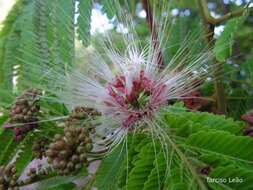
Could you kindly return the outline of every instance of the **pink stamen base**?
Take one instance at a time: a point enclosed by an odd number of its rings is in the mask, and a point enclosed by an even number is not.
[[[115,104],[119,106],[120,113],[124,113],[121,118],[123,118],[120,125],[124,128],[128,128],[132,127],[135,123],[139,121],[145,117],[149,117],[153,115],[154,111],[162,105],[166,104],[167,100],[166,101],[165,95],[167,91],[167,86],[164,84],[158,83],[154,80],[148,77],[142,69],[139,74],[133,78],[131,90],[129,91],[126,86],[126,77],[122,75],[115,77],[114,81],[108,84],[107,88],[109,96],[113,101],[113,104],[111,100],[105,100],[104,102],[106,105],[109,112],[112,113],[115,108]],[[138,98],[141,93],[149,99],[144,105],[140,106],[135,106],[136,102],[138,105]],[[112,111],[110,112],[110,108]]]

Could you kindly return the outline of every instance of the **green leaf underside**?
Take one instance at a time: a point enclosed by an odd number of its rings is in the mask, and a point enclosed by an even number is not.
[[[115,185],[115,180],[116,180],[123,165],[125,157],[126,149],[126,148],[125,144],[121,144],[106,157],[103,160],[96,175],[95,184],[95,186],[99,189],[103,190],[107,190],[111,188]]]

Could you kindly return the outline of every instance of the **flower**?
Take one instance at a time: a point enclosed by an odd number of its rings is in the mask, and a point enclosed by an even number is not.
[[[117,41],[114,34],[109,31],[97,36],[95,44],[92,44],[86,48],[84,71],[81,70],[82,66],[77,68],[70,66],[69,70],[60,70],[55,66],[56,69],[46,68],[47,72],[43,77],[48,79],[46,91],[49,91],[58,97],[57,101],[63,103],[71,110],[80,106],[89,107],[97,110],[102,115],[100,116],[101,125],[97,127],[97,132],[106,132],[106,136],[113,132],[112,138],[119,140],[120,136],[134,129],[138,124],[145,123],[152,123],[158,115],[160,109],[167,105],[170,100],[175,99],[182,99],[197,88],[210,72],[207,62],[210,57],[210,51],[201,50],[195,54],[192,46],[200,41],[198,40],[189,42],[187,37],[178,50],[168,61],[162,60],[162,52],[165,52],[167,43],[166,28],[170,23],[169,15],[154,16],[153,20],[157,29],[153,30],[148,41],[139,37],[135,29],[135,24],[128,14],[124,11],[120,9],[121,5],[117,4],[120,19],[115,18],[115,23],[117,22],[127,28],[127,32],[117,32]],[[120,50],[116,44],[120,43]],[[160,63],[165,63],[162,68]],[[148,124],[147,127],[152,126]]]
[[[181,100],[184,102],[185,107],[187,107],[189,109],[195,110],[199,110],[203,107],[209,104],[208,100],[202,99],[201,98],[201,93],[198,91],[194,91],[189,94],[187,95],[186,96],[184,99]],[[191,98],[188,98],[189,97]]]
[[[247,113],[241,116],[241,119],[248,123],[250,125],[248,126],[253,126],[253,110],[252,110]]]
[[[202,70],[208,56],[208,54],[202,54],[191,59],[194,63],[189,62],[189,66],[183,67],[179,70],[171,61],[162,71],[157,62],[155,51],[151,45],[147,54],[144,50],[136,50],[137,47],[127,49],[125,55],[117,54],[113,51],[113,55],[109,53],[107,54],[115,62],[111,64],[107,63],[93,48],[92,52],[95,58],[100,58],[96,60],[90,59],[91,63],[85,68],[91,72],[86,73],[73,69],[67,77],[60,76],[64,86],[63,90],[57,93],[61,100],[72,109],[78,106],[84,106],[93,108],[97,110],[101,113],[101,120],[104,123],[96,128],[106,128],[122,135],[122,131],[127,132],[132,130],[141,123],[152,122],[156,117],[160,109],[167,105],[170,100],[175,99],[183,99],[197,88],[201,82],[201,78],[206,71]]]

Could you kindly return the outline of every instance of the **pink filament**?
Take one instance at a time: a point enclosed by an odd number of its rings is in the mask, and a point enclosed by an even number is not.
[[[109,95],[113,100],[119,106],[119,110],[124,113],[123,118],[121,122],[122,127],[127,128],[131,127],[131,126],[145,117],[149,117],[152,116],[155,110],[167,102],[165,97],[167,90],[166,84],[157,84],[155,80],[153,80],[146,76],[144,71],[142,69],[137,76],[133,78],[132,83],[132,87],[130,91],[127,90],[126,84],[126,80],[125,76],[121,75],[120,76],[116,76],[113,82],[109,83],[107,87]],[[141,93],[148,97],[148,100],[143,107],[133,106],[137,103],[138,105],[138,98]],[[105,100],[104,102],[108,108],[108,110],[116,107],[109,101]],[[109,112],[113,114],[113,111]]]

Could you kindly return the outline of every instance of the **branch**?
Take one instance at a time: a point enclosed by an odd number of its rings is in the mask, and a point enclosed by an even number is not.
[[[239,8],[241,9],[231,12],[230,12],[218,18],[214,19],[216,21],[212,24],[217,25],[231,18],[243,15],[243,13],[244,13],[246,9],[242,8]]]
[[[244,11],[248,8],[241,8],[235,11],[230,12],[224,15],[219,17],[220,18],[215,18],[211,16],[209,11],[207,7],[207,3],[206,0],[198,0],[200,8],[201,11],[204,18],[206,22],[213,25],[217,25],[231,18],[243,15]]]
[[[144,9],[147,15],[146,17],[146,21],[148,25],[150,33],[151,33],[152,41],[154,50],[157,50],[158,56],[158,65],[160,68],[164,68],[165,64],[164,63],[163,56],[160,47],[158,36],[156,31],[155,24],[153,18],[151,7],[148,1],[148,0],[141,0],[143,8]]]
[[[206,39],[210,48],[214,47],[214,42],[213,38],[214,30],[215,26],[231,18],[243,15],[243,13],[248,9],[249,3],[245,8],[241,8],[235,11],[231,12],[228,13],[218,18],[215,18],[211,16],[207,6],[207,1],[205,0],[198,0],[198,4],[200,9],[201,14],[203,18],[206,35]],[[213,74],[215,79],[214,82],[215,91],[215,95],[217,107],[217,112],[221,114],[225,114],[227,109],[226,100],[227,100],[225,94],[224,86],[223,82],[219,79],[220,72],[223,72],[223,68],[221,64],[214,59],[213,61],[215,66],[214,67],[214,74]]]
[[[222,65],[216,61],[214,57],[213,61],[214,67],[214,73],[213,71],[214,78],[215,96],[217,109],[217,113],[221,114],[225,114],[227,109],[226,100],[225,94],[224,85],[220,79],[219,80],[220,70],[222,73]],[[214,19],[216,19],[211,16],[209,11],[207,7],[207,3],[206,0],[198,0],[198,4],[200,9],[201,15],[203,18],[206,36],[206,40],[210,48],[212,48],[214,45],[213,34],[214,36],[214,29],[215,25],[214,25],[212,20]]]

